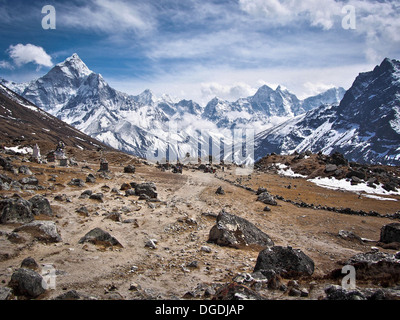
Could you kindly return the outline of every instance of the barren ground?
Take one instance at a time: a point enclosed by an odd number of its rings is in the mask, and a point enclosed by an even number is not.
[[[271,194],[315,204],[369,211],[373,210],[383,214],[394,213],[400,209],[399,201],[383,201],[360,197],[355,193],[327,190],[300,178],[288,178],[273,174],[255,172],[250,176],[236,176],[233,170],[212,174],[190,169],[178,174],[163,172],[155,167],[137,163],[135,159],[117,154],[108,154],[107,158],[110,163],[111,179],[107,180],[97,176],[99,154],[92,152],[87,163],[79,162],[77,167],[63,168],[57,166],[51,169],[50,164],[21,163],[29,166],[44,187],[55,186],[55,190],[38,191],[49,199],[55,216],[51,219],[56,222],[62,239],[62,243],[48,244],[28,240],[20,244],[12,244],[5,235],[14,229],[16,225],[0,225],[0,276],[1,286],[7,285],[14,270],[18,268],[25,257],[33,257],[39,264],[52,264],[57,270],[56,289],[48,291],[41,299],[51,299],[69,290],[75,290],[81,293],[103,299],[181,299],[200,284],[221,283],[229,282],[239,273],[253,271],[260,248],[250,247],[243,249],[226,248],[207,242],[209,231],[215,223],[215,217],[207,214],[212,213],[216,215],[223,209],[248,220],[270,236],[276,245],[289,246],[300,249],[315,261],[315,272],[311,280],[317,283],[307,299],[317,299],[323,295],[323,288],[333,280],[322,279],[324,275],[337,268],[338,263],[360,252],[366,252],[379,240],[380,230],[383,225],[394,222],[390,219],[366,216],[347,215],[323,210],[299,208],[289,203],[281,201],[268,212],[263,211],[265,205],[256,201],[257,196],[252,192],[218,179],[222,177],[234,181],[241,178],[241,183],[254,189],[265,186]],[[123,190],[119,196],[110,192],[113,187],[119,189],[124,182],[150,182],[156,183],[160,201],[153,209],[144,201],[140,201],[137,196],[125,197]],[[96,226],[107,231],[121,243],[123,248],[101,248],[91,244],[78,244],[79,239]],[[73,178],[85,179],[89,173],[96,175],[97,182],[81,188],[66,185]],[[374,241],[361,243],[343,239],[337,235],[340,230],[352,231],[359,236]],[[104,193],[104,202],[78,198],[85,189]],[[117,222],[104,218],[106,214],[114,211],[122,213],[123,219],[137,219],[137,224]],[[270,290],[264,294],[273,299],[293,299],[283,292]],[[123,174],[123,168],[129,161],[136,164],[136,174]],[[78,214],[75,210],[85,205],[89,210],[89,217]],[[150,239],[157,239],[157,249],[146,248],[145,243]],[[66,194],[72,202],[54,200],[54,196]],[[225,195],[218,195],[214,192],[221,185],[225,191]],[[187,267],[192,261],[198,261],[198,268]],[[213,249],[210,253],[200,250],[203,245]],[[20,195],[29,200],[33,195],[26,192]],[[57,175],[56,182],[48,182],[52,175]],[[0,191],[2,195],[13,195],[10,191]],[[86,164],[93,169],[82,169]],[[306,281],[301,286],[310,287]],[[126,206],[131,212],[122,210]],[[380,248],[381,251],[396,252]]]

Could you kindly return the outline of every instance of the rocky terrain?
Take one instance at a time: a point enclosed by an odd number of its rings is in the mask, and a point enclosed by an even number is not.
[[[138,158],[114,151],[83,150],[68,146],[67,156],[76,160],[68,167],[61,167],[58,162],[41,163],[29,162],[29,155],[17,154],[9,149],[0,151],[0,299],[83,299],[142,300],[165,299],[204,300],[272,299],[276,300],[299,299],[311,300],[330,299],[400,299],[400,244],[399,167],[363,166],[348,162],[339,154],[328,156],[308,153],[285,156],[271,155],[262,159],[249,175],[239,175],[238,167],[216,165],[210,170],[209,166],[196,164],[184,166],[181,173],[175,166],[154,166]],[[314,181],[317,177],[324,178],[334,177],[339,181],[347,181],[352,186],[369,185],[369,190],[356,192],[322,187]],[[342,286],[342,268],[346,265],[355,266],[357,287],[348,290]],[[99,171],[101,157],[108,160],[109,171]],[[379,195],[368,193],[372,190],[380,191]]]

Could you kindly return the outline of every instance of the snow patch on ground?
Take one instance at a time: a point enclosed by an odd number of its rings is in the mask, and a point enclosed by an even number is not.
[[[18,147],[5,147],[5,150],[9,150],[15,152],[15,153],[24,154],[29,154],[33,153],[33,149],[31,148],[25,147],[21,148],[21,146],[16,146]]]
[[[279,170],[278,169],[278,174],[282,176],[285,176],[299,178],[304,178],[308,177],[300,174],[295,173],[291,168],[283,164],[277,163],[276,166]]]
[[[363,192],[370,195],[400,195],[399,191],[396,192],[392,191],[387,191],[384,189],[382,184],[376,186],[376,188],[369,187],[366,183],[361,183],[356,185],[352,185],[350,180],[343,179],[339,180],[332,177],[330,178],[326,177],[324,178],[319,177],[312,179],[307,180],[321,187],[334,190],[343,190],[352,192],[356,192],[360,193]],[[388,200],[387,198],[383,200]]]

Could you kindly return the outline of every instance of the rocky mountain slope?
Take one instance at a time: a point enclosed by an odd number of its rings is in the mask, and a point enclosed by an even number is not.
[[[321,151],[326,154],[331,154],[336,151],[342,153],[348,160],[366,163],[378,163],[394,165],[400,165],[400,132],[399,128],[400,122],[400,61],[386,59],[372,71],[360,74],[346,93],[339,105],[326,105],[312,110],[306,113],[259,134],[256,139],[256,157],[260,158],[271,152],[286,154],[297,152],[301,153],[307,150],[314,152]]]
[[[96,150],[99,148],[106,150],[114,150],[108,146],[83,133],[34,105],[14,92],[0,84],[0,124],[1,144],[10,147],[20,147],[22,148],[27,146],[31,148],[36,144],[38,144],[43,153],[53,150],[56,144],[61,140],[68,146],[78,148],[90,150]]]

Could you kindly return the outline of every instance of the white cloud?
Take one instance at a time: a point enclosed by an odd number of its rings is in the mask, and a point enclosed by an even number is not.
[[[235,101],[240,98],[244,98],[249,96],[254,95],[258,88],[252,88],[249,84],[241,82],[239,83],[235,83],[232,85],[225,85],[215,82],[210,83],[201,83],[201,92],[205,100],[206,99],[211,99],[215,97],[230,101]]]
[[[335,87],[336,86],[332,84],[328,84],[320,82],[316,83],[314,82],[307,82],[303,84],[304,89],[305,89],[303,93],[299,98],[302,99],[306,98],[310,96],[314,96],[324,92],[330,89]]]
[[[154,28],[154,21],[151,9],[144,3],[134,3],[122,0],[113,1],[109,0],[91,0],[86,2],[84,6],[74,6],[68,3],[63,9],[62,17],[59,19],[60,23],[70,27],[86,29],[105,32],[115,35],[131,31],[138,33],[144,33],[150,31]]]
[[[45,51],[42,47],[40,47],[30,44],[25,45],[21,44],[11,45],[7,51],[10,56],[13,60],[15,64],[19,67],[25,64],[31,63],[35,63],[39,66],[44,66],[49,67],[53,66],[52,59]]]
[[[306,19],[311,26],[321,27],[325,30],[329,30],[333,27],[335,18],[341,11],[342,4],[333,0],[324,0],[322,4],[320,0],[304,0],[300,1],[286,0],[239,0],[239,2],[241,9],[251,15],[261,18],[263,17],[273,24],[282,25],[286,25],[290,23],[294,23]]]
[[[10,63],[7,61],[3,61],[5,60],[1,61],[0,62],[0,69],[4,69],[13,70],[14,68],[11,63]]]

